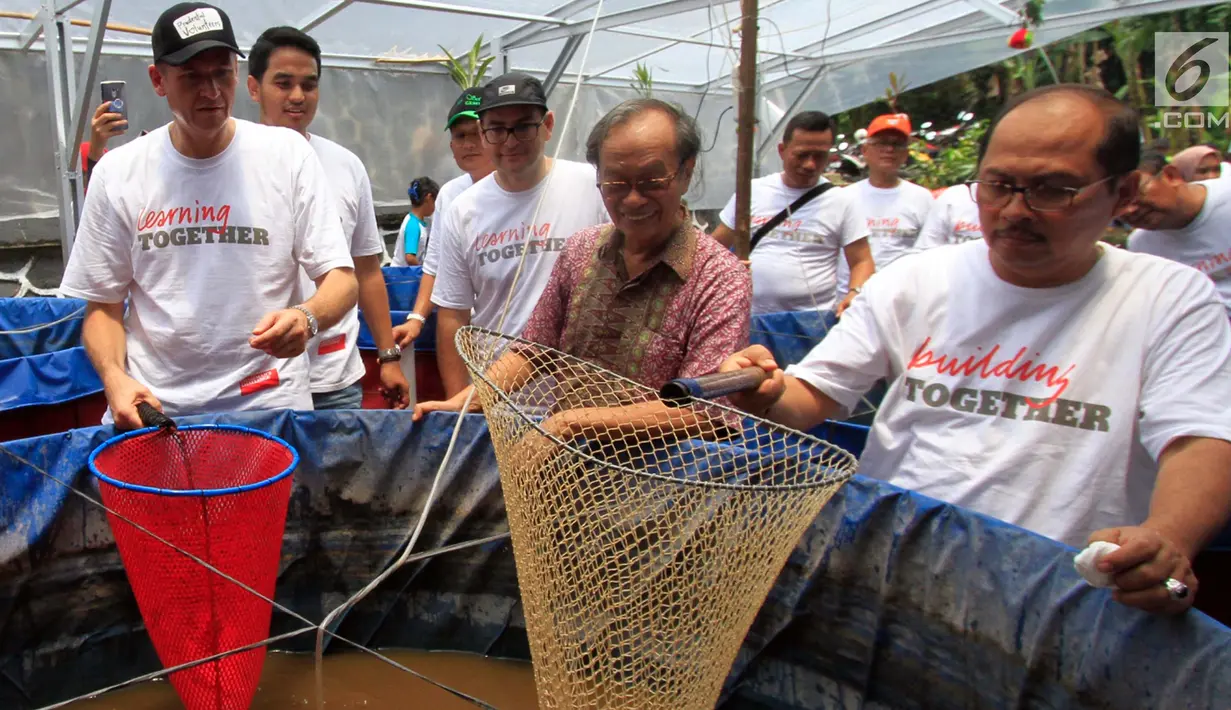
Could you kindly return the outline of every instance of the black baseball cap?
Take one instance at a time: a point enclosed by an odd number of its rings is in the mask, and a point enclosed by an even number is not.
[[[457,121],[461,119],[479,119],[478,112],[482,99],[483,88],[478,87],[465,89],[457,99],[450,112],[445,128],[447,130]]]
[[[162,13],[152,29],[152,46],[155,63],[165,63],[174,66],[182,65],[201,52],[215,48],[226,48],[243,57],[236,41],[231,22],[225,12],[214,6],[199,2],[187,2],[174,5]]]
[[[545,91],[541,82],[532,76],[523,73],[513,72],[498,77],[489,82],[483,89],[482,100],[478,110],[479,114],[494,108],[508,106],[525,105],[541,107],[545,110],[548,109]]]

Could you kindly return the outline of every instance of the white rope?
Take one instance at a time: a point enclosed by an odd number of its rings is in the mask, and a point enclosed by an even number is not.
[[[1,445],[0,451],[66,489],[70,492],[168,547],[243,590],[268,603],[274,608],[305,624],[306,628],[259,642],[132,679],[105,689],[92,691],[76,698],[43,709],[56,708],[136,683],[157,678],[163,675],[289,638],[321,627],[288,607],[282,605],[215,567],[208,562],[174,544],[125,516],[109,508],[102,502],[66,483],[32,462]],[[331,637],[355,647],[407,672],[420,679],[482,707],[489,708],[487,704],[435,681],[384,656],[375,651],[335,633],[327,631]],[[457,543],[413,556],[417,559],[424,559],[448,552],[486,544],[507,538],[508,532],[484,538]]]
[[[0,331],[0,335],[16,335],[34,332],[52,327],[71,320],[75,320],[84,313],[86,307],[83,307],[57,320],[50,322],[13,330],[4,331]]]
[[[418,522],[405,545],[402,555],[366,586],[327,616],[319,627],[315,655],[318,662],[322,659],[324,635],[327,627],[344,614],[399,569],[406,564],[421,534],[436,498],[443,475],[451,460],[460,431],[475,394],[473,386],[461,407],[448,446],[434,478]],[[548,182],[540,192],[530,224],[535,225],[544,200],[549,193],[550,181],[556,170],[557,161],[570,125],[580,91],[580,87],[596,27],[603,8],[603,0],[599,0],[586,39],[580,67],[576,73],[574,88],[552,160],[552,166],[546,178]],[[523,248],[496,330],[501,331],[508,315],[517,283],[521,275],[526,257],[530,250]]]

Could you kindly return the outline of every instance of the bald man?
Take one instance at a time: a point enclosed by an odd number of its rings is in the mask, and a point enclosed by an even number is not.
[[[992,126],[973,186],[984,238],[903,257],[872,277],[834,330],[801,362],[781,372],[766,349],[753,346],[726,360],[723,371],[756,364],[773,374],[755,393],[730,398],[740,408],[802,430],[843,414],[881,377],[891,382],[861,460],[860,473],[1019,525],[1077,548],[1101,540],[1121,545],[1099,564],[1115,580],[1117,600],[1152,612],[1173,613],[1190,608],[1198,585],[1189,562],[1228,521],[1231,501],[1231,328],[1211,281],[1197,270],[1156,257],[1107,247],[1099,241],[1108,223],[1134,204],[1140,151],[1137,113],[1099,88],[1060,84],[1031,92],[1011,101]]]

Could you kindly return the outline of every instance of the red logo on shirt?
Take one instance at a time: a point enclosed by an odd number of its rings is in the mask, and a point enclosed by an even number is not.
[[[277,387],[280,383],[279,375],[276,368],[247,377],[240,381],[240,391],[242,396],[247,396],[266,389]]]
[[[319,345],[317,355],[325,355],[340,351],[346,348],[346,335],[344,333],[323,341]]]
[[[1023,358],[1029,349],[1023,346],[1011,359],[996,361],[1001,345],[996,345],[983,356],[970,355],[963,360],[958,356],[938,355],[928,348],[931,340],[928,336],[915,352],[907,366],[907,370],[933,368],[939,373],[986,379],[995,377],[1010,380],[1044,382],[1050,387],[1056,388],[1048,399],[1041,401],[1026,399],[1027,405],[1032,408],[1048,407],[1060,397],[1070,383],[1068,376],[1076,368],[1072,365],[1062,372],[1058,366]],[[1036,357],[1041,357],[1041,353],[1035,353]]]

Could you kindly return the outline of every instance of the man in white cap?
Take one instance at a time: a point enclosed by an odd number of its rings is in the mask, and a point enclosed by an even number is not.
[[[137,405],[145,402],[171,416],[248,409],[312,409],[308,362],[301,355],[317,332],[338,322],[356,303],[357,282],[324,171],[307,141],[294,132],[231,118],[239,52],[229,18],[218,8],[202,3],[180,3],[162,14],[151,31],[154,61],[148,72],[156,94],[166,98],[174,121],[106,154],[95,168],[75,244],[60,288],[63,295],[88,300],[82,342],[103,383],[111,417],[119,428],[141,426]],[[301,268],[318,285],[315,295],[303,302],[297,301]]]

